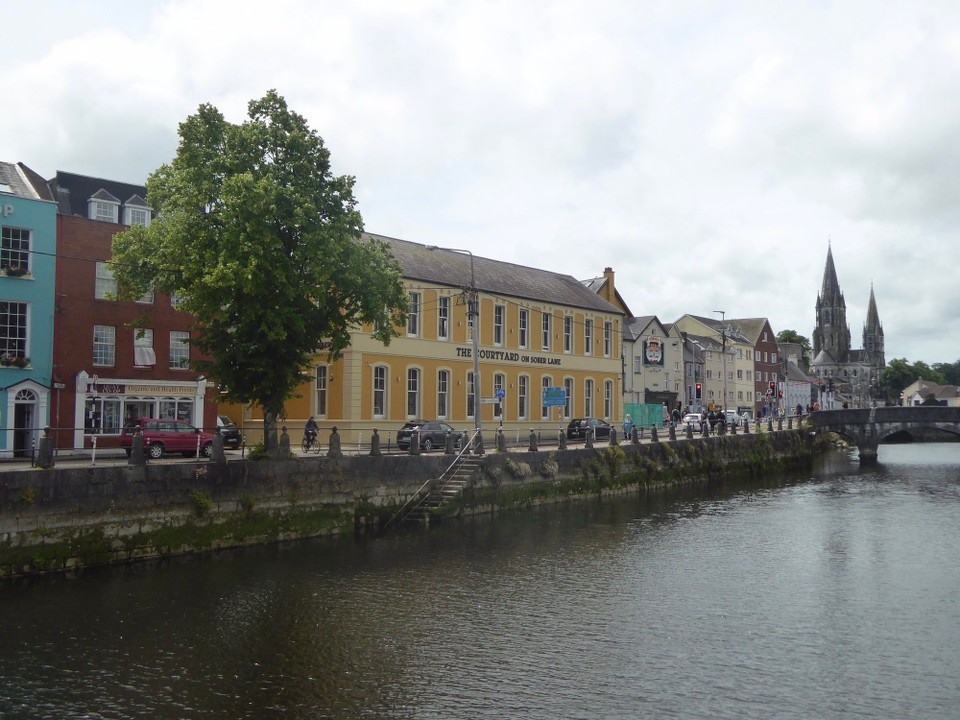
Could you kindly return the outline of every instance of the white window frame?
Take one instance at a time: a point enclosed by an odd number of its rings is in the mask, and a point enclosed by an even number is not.
[[[409,303],[409,308],[407,320],[407,337],[420,337],[420,323],[421,295],[419,292],[411,291],[408,293]]]
[[[190,352],[189,354],[190,333],[186,331],[177,331],[171,330],[170,334],[169,368],[173,370],[185,370],[189,369]]]
[[[315,409],[314,416],[321,418],[325,418],[327,414],[329,371],[329,365],[318,365],[315,369]]]
[[[109,261],[103,260],[96,260],[96,267],[95,292],[95,299],[110,299],[107,295],[116,296],[117,284]]]
[[[529,340],[529,309],[520,309],[519,312],[518,335],[518,347],[521,349],[527,349]]]
[[[28,302],[4,300],[0,302],[0,317],[4,322],[0,326],[0,354],[10,357],[29,358],[30,344],[30,316],[31,308]],[[15,318],[17,322],[10,322],[11,318]]]
[[[446,369],[440,369],[437,375],[437,419],[442,420],[448,417],[450,410],[449,402],[450,398],[450,371]]]
[[[552,313],[545,310],[541,312],[542,318],[542,351],[550,351],[552,346]]]
[[[31,266],[32,231],[28,229],[4,225],[0,231],[0,266],[4,271],[8,271],[12,268],[18,268],[24,272],[30,272]]]
[[[375,365],[372,370],[372,417],[375,419],[385,419],[388,408],[389,371],[386,365]]]
[[[592,355],[593,331],[593,319],[585,319],[584,324],[584,355]]]
[[[572,352],[573,336],[573,317],[569,315],[564,315],[564,342],[563,351],[568,354]]]
[[[493,342],[495,346],[502,346],[504,342],[506,307],[497,303],[494,307],[493,332]]]
[[[604,322],[603,330],[604,348],[604,357],[610,358],[612,351],[612,323],[608,322]]]
[[[438,317],[437,334],[438,340],[449,341],[450,333],[450,320],[451,298],[448,296],[438,296]]]
[[[92,362],[93,366],[104,367],[113,367],[116,363],[116,327],[109,325],[94,325],[93,332],[93,347]]]
[[[421,390],[422,386],[421,379],[422,376],[421,369],[417,367],[407,367],[406,382],[406,413],[408,419],[416,419],[420,417],[421,399]]]

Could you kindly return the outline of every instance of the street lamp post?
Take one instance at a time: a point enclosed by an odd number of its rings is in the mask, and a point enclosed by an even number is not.
[[[428,245],[427,250],[434,251],[441,250],[468,255],[470,259],[470,281],[467,310],[468,317],[471,327],[473,370],[473,382],[474,410],[477,452],[482,452],[483,446],[481,432],[481,402],[479,361],[478,292],[475,279],[474,256],[472,252],[466,249],[446,248],[433,245]]]
[[[723,369],[723,403],[721,409],[724,413],[724,418],[727,408],[726,404],[728,400],[727,389],[726,349],[726,329],[724,324],[725,320],[725,311],[721,310],[716,310],[713,312],[721,314],[722,355]]]

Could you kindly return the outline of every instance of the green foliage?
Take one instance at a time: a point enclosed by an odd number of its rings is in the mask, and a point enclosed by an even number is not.
[[[539,465],[538,472],[542,478],[551,479],[555,478],[559,471],[559,465],[556,460],[556,452],[551,452]]]
[[[21,489],[19,496],[21,504],[28,506],[34,505],[35,501],[35,491],[33,487],[28,485]]]
[[[504,466],[514,479],[521,480],[529,476],[532,472],[529,464],[522,462],[516,462],[508,456],[505,459]]]
[[[202,518],[208,516],[213,506],[212,496],[207,492],[195,488],[191,493],[190,498],[195,514],[198,518]]]
[[[263,442],[262,441],[249,447],[246,452],[246,459],[252,461],[256,461],[269,459],[270,456]]]
[[[956,362],[952,363],[934,363],[932,367],[933,370],[943,376],[945,384],[960,386],[960,359]]]
[[[114,237],[113,264],[120,299],[135,299],[149,289],[178,296],[182,308],[199,320],[190,342],[209,359],[190,362],[216,380],[230,401],[258,404],[264,411],[267,451],[276,451],[276,421],[287,399],[294,397],[315,352],[322,347],[335,360],[349,344],[351,330],[364,323],[375,324],[374,336],[387,344],[405,321],[406,301],[401,269],[383,242],[366,238],[353,194],[354,177],[332,175],[329,154],[320,136],[274,90],[248,104],[248,121],[230,124],[216,108],[205,103],[179,126],[180,144],[175,158],[148,177],[148,201],[156,213],[150,228],[135,226]]]
[[[939,371],[931,368],[922,361],[911,364],[906,358],[892,359],[881,372],[880,384],[888,400],[896,400],[903,389],[920,379],[940,384],[948,384],[945,376]]]
[[[793,330],[783,330],[776,334],[776,341],[783,343],[796,343],[802,346],[802,366],[805,371],[809,371],[810,357],[812,350],[810,340],[806,337]]]

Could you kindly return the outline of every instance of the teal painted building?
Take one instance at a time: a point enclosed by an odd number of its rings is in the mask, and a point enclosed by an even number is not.
[[[57,207],[50,197],[44,180],[21,163],[0,162],[0,457],[29,457],[45,427],[49,424],[53,354],[53,337],[55,302],[56,230]]]

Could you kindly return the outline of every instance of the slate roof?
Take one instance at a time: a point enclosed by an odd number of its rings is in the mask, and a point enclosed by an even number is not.
[[[12,163],[0,161],[0,186],[4,186],[4,190],[0,192],[0,194],[7,194],[6,188],[9,188],[9,194],[19,197],[29,199],[42,199],[33,187],[22,174],[18,165]]]
[[[597,295],[572,276],[518,265],[474,255],[473,260],[476,288],[485,293],[613,314],[622,315],[620,310]],[[465,288],[471,285],[471,255],[443,249],[429,250],[426,245],[366,232],[368,237],[384,241],[401,266],[405,278],[431,286]]]
[[[146,186],[58,171],[48,184],[52,195],[58,203],[60,214],[87,217],[88,211],[87,202],[101,190],[107,192],[115,202],[119,202],[119,198],[135,198],[141,201],[133,204],[146,206],[142,199],[147,195]]]

